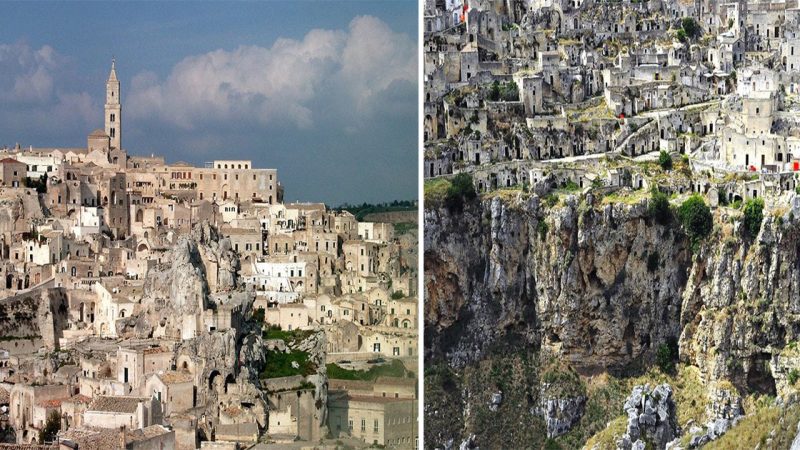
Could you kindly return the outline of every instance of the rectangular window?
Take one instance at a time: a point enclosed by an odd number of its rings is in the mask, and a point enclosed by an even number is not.
[[[374,433],[377,433],[379,429],[379,423],[378,419],[375,419],[374,422],[374,427],[373,429]]]
[[[364,432],[365,432],[366,428],[366,419],[362,419],[361,422],[361,431]]]

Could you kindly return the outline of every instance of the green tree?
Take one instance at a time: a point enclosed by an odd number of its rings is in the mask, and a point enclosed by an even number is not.
[[[658,163],[659,163],[663,170],[671,170],[673,166],[672,156],[666,151],[661,151],[659,155]]]
[[[47,442],[51,442],[55,441],[57,434],[61,428],[61,415],[59,411],[52,411],[48,416],[44,428],[40,431],[39,435],[38,440],[40,444]]]
[[[451,184],[448,188],[445,198],[445,205],[452,210],[461,210],[465,201],[469,201],[478,197],[474,187],[472,177],[468,174],[462,173],[457,175],[452,179]]]
[[[678,358],[679,354],[677,342],[675,339],[671,339],[664,343],[660,344],[656,352],[656,363],[663,373],[668,374],[673,373],[675,369],[675,362]]]
[[[750,238],[757,236],[760,229],[763,218],[764,201],[760,198],[747,200],[744,209],[744,225],[746,233]]]
[[[500,98],[500,90],[499,83],[496,79],[492,84],[488,94],[488,99],[491,101],[498,101]]]
[[[695,38],[701,35],[702,31],[700,27],[694,19],[690,17],[684,17],[681,22],[682,27],[687,37],[691,38]]]
[[[651,198],[648,204],[648,213],[656,222],[662,225],[665,225],[671,222],[672,218],[672,213],[667,195],[659,190],[657,187],[653,187],[651,191]]]
[[[694,194],[681,204],[678,210],[678,215],[683,226],[695,245],[701,239],[706,237],[711,233],[713,226],[713,217],[709,208],[700,195]]]

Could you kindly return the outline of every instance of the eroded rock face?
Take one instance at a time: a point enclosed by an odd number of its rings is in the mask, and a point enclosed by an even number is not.
[[[626,400],[624,407],[628,417],[626,432],[617,443],[617,447],[622,450],[643,449],[650,443],[655,449],[664,449],[668,443],[677,436],[677,423],[676,406],[672,396],[672,389],[667,383],[652,388],[648,385],[634,387],[631,394]]]
[[[646,214],[646,205],[608,205],[596,210],[571,196],[562,207],[544,208],[535,196],[522,203],[510,204],[497,198],[468,206],[460,215],[443,210],[426,210],[426,264],[431,261],[432,273],[426,273],[426,325],[431,333],[429,357],[436,353],[456,368],[480,358],[485,348],[511,331],[521,336],[530,344],[548,347],[582,373],[622,369],[651,354],[656,345],[680,334],[680,293],[691,261],[685,238],[676,228],[654,224]]]
[[[149,271],[144,284],[144,297],[143,304],[150,305],[136,318],[131,318],[124,323],[117,325],[118,331],[142,337],[179,336],[185,338],[190,337],[200,330],[201,325],[192,320],[214,304],[223,304],[229,302],[229,296],[237,296],[233,300],[243,303],[252,303],[252,301],[239,299],[242,293],[230,292],[238,287],[239,260],[236,252],[231,250],[229,240],[220,236],[214,227],[207,222],[203,222],[196,225],[189,234],[179,235],[165,260],[169,262]]]
[[[166,304],[180,315],[196,314],[205,309],[210,291],[206,279],[204,267],[196,241],[187,236],[182,236],[168,254],[169,266],[159,270],[150,271],[144,285],[144,293],[146,297],[170,299]]]
[[[461,212],[443,208],[425,210],[426,363],[443,362],[456,370],[490,357],[492,346],[506,342],[548,353],[587,376],[605,371],[621,375],[653,364],[658,347],[677,341],[680,361],[700,368],[700,378],[707,387],[719,382],[732,384],[730,393],[755,392],[789,398],[797,395],[798,387],[788,379],[800,352],[785,350],[800,338],[800,223],[793,208],[778,215],[767,208],[758,237],[743,237],[740,214],[723,208],[715,213],[715,232],[693,251],[679,223],[658,224],[647,214],[647,202],[606,204],[591,195],[562,197],[558,205],[546,206],[537,196],[497,197],[467,203]],[[722,431],[736,419],[737,406],[723,399],[719,418],[715,415],[702,431]],[[465,428],[462,434],[453,436],[451,430],[439,437],[441,441],[449,434],[459,443],[475,430]]]

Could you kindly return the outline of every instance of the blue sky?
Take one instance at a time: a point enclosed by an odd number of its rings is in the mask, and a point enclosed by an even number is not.
[[[122,86],[122,143],[131,154],[162,154],[171,162],[181,160],[197,164],[216,158],[252,159],[256,167],[277,168],[288,200],[323,201],[331,204],[411,199],[417,197],[417,1],[354,1],[246,2],[122,2],[2,3],[0,28],[0,145],[84,146],[87,133],[102,126],[104,86],[113,54]]]

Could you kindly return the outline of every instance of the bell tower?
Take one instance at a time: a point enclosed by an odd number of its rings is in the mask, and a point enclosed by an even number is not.
[[[105,131],[110,139],[110,147],[113,149],[121,149],[121,115],[120,92],[120,83],[117,77],[115,69],[115,60],[112,59],[111,71],[106,86],[105,119]]]

